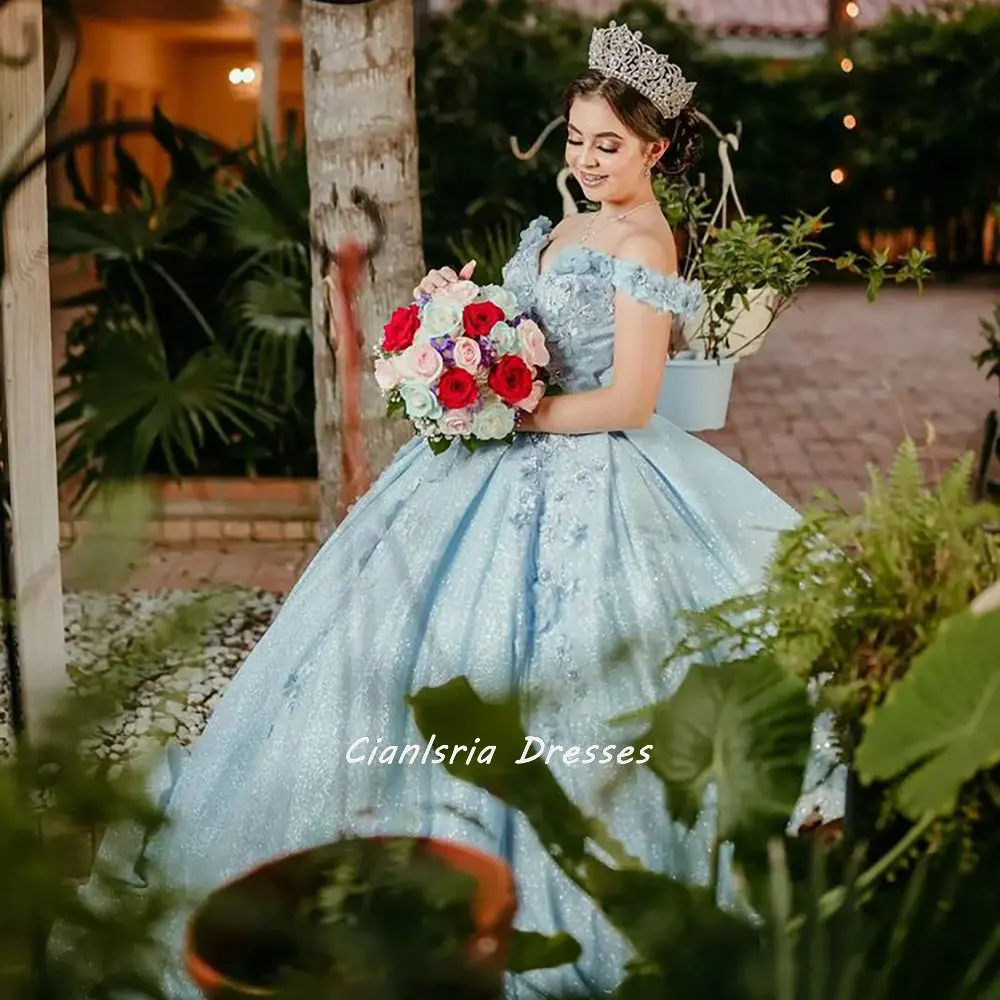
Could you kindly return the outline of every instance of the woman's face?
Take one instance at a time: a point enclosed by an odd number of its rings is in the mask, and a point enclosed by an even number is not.
[[[596,202],[628,200],[642,184],[649,182],[645,169],[665,147],[665,143],[650,144],[629,132],[616,116],[608,102],[603,97],[587,96],[574,99],[569,115],[566,154],[566,161],[588,199]]]

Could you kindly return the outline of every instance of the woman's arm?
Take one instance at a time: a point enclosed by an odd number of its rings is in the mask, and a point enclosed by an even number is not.
[[[611,385],[595,390],[543,398],[534,414],[526,414],[520,426],[525,431],[559,434],[588,434],[641,428],[648,424],[654,412],[669,350],[672,316],[638,301],[626,293],[618,292],[615,301],[614,353]],[[676,273],[676,250],[647,234],[636,234],[625,239],[617,249],[619,256],[665,274]]]

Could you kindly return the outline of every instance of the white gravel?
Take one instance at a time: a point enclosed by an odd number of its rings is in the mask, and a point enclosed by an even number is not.
[[[229,681],[274,618],[282,599],[279,595],[257,590],[231,590],[233,601],[226,612],[214,616],[194,648],[142,661],[127,701],[120,705],[118,715],[101,733],[99,744],[93,747],[97,756],[115,763],[146,752],[167,737],[188,745],[196,739]],[[64,596],[64,615],[67,644],[67,667],[73,685],[80,691],[99,684],[122,650],[135,650],[135,643],[168,615],[205,599],[221,596],[210,591],[173,590],[116,594],[89,592],[71,593]],[[10,692],[3,638],[0,634],[0,756],[10,753]]]

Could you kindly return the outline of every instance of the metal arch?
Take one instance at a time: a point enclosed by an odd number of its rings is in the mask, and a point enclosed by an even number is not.
[[[25,155],[67,93],[77,61],[79,30],[65,0],[41,0],[43,32],[47,17],[55,23],[58,37],[58,51],[39,117],[7,150],[0,150],[0,223],[12,197],[33,172],[81,147],[103,139],[152,133],[159,119],[117,119],[74,130],[45,148],[43,152],[24,162]],[[25,724],[21,686],[21,670],[16,627],[16,593],[14,583],[14,559],[6,404],[2,388],[3,353],[0,349],[0,605],[10,696],[11,728],[16,742],[24,738]],[[337,256],[311,235],[308,222],[297,214],[246,151],[234,149],[202,133],[171,122],[178,135],[201,142],[218,157],[220,166],[240,165],[245,182],[322,262],[337,265]],[[356,187],[351,196],[353,204],[364,212],[374,232],[364,250],[368,263],[383,250],[386,234],[385,220],[377,202],[368,192]],[[9,69],[29,70],[44,56],[43,38],[36,25],[25,22],[23,50],[15,53],[0,51],[0,64]],[[7,272],[7,256],[0,225],[0,282]],[[7,13],[15,0],[0,0],[0,17]],[[0,347],[4,332],[0,326]]]

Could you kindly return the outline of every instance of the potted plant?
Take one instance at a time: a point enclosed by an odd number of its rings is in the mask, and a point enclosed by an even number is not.
[[[722,192],[711,214],[702,179],[697,186],[658,178],[653,190],[666,216],[677,233],[683,277],[700,282],[705,297],[701,308],[677,326],[659,399],[657,411],[687,431],[715,430],[725,426],[737,360],[757,352],[774,322],[805,287],[818,264],[824,262],[867,278],[869,301],[873,301],[889,270],[888,253],[879,252],[866,259],[851,253],[835,259],[822,255],[822,246],[815,238],[827,225],[822,216],[801,212],[776,228],[767,218],[746,216],[736,190],[728,149],[738,149],[738,135],[724,135],[704,116],[700,117],[717,136],[722,172]],[[894,273],[895,281],[915,280],[920,288],[927,275],[925,252],[914,250],[900,264]],[[735,202],[738,217],[728,221],[729,198]]]
[[[271,860],[214,891],[194,913],[188,926],[184,961],[190,976],[206,996],[269,996],[319,983],[341,998],[448,996],[465,1000],[499,997],[509,956],[516,902],[512,875],[506,863],[462,844],[419,837],[347,838]]]

